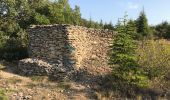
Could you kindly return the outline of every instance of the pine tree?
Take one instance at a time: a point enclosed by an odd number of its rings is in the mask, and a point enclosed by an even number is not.
[[[132,86],[137,86],[142,87],[147,86],[147,78],[144,73],[141,67],[137,64],[136,59],[135,52],[136,44],[130,34],[133,32],[131,28],[132,27],[127,24],[128,19],[127,21],[126,15],[121,23],[119,20],[116,30],[117,28],[117,34],[115,38],[114,36],[112,47],[111,49],[110,64],[115,66],[113,68],[113,72],[114,78],[115,78],[121,83],[119,84],[124,84]]]
[[[114,30],[114,27],[111,21],[109,23],[105,23],[104,28],[105,29]]]
[[[100,20],[100,28],[103,28],[103,20]]]
[[[140,13],[139,17],[136,22],[137,27],[137,31],[139,39],[150,38],[151,36],[149,27],[146,15],[144,10]]]
[[[130,32],[132,32],[128,35],[132,35],[130,36],[134,39],[137,39],[137,34],[136,21],[135,21],[131,19],[127,22],[127,24],[130,28]]]
[[[74,25],[80,25],[81,21],[81,18],[80,7],[76,5],[74,10],[73,13],[73,19],[72,17]]]
[[[94,28],[94,24],[92,20],[91,15],[90,18],[88,22],[88,26],[86,27],[93,28]]]
[[[155,32],[156,30],[155,35],[156,35],[160,38],[164,38],[169,39],[170,37],[170,24],[166,21],[164,22],[162,22],[162,23],[155,26]]]

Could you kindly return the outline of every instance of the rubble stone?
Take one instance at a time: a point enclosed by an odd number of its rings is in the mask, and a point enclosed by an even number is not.
[[[35,74],[40,75],[55,75],[53,76],[59,75],[56,73],[64,73],[66,74],[72,70],[78,69],[83,67],[84,66],[94,66],[99,67],[103,66],[103,67],[108,65],[108,56],[109,47],[111,43],[111,39],[112,39],[115,33],[113,31],[100,29],[86,28],[87,27],[68,25],[60,25],[56,24],[54,25],[34,25],[30,27],[27,31],[29,35],[29,45],[28,50],[29,54],[29,58],[19,61],[19,63],[18,67],[24,74],[31,75]]]

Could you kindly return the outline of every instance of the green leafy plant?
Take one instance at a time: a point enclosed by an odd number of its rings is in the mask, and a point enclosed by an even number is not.
[[[158,77],[160,78],[158,79],[161,79],[165,77],[168,73],[169,70],[170,72],[170,44],[169,46],[168,41],[162,40],[155,40],[157,41],[151,40],[147,40],[149,41],[141,42],[140,42],[137,51],[136,49],[138,58],[138,64],[143,67],[144,70],[145,68],[145,73],[146,71],[150,79],[152,79]]]
[[[35,15],[35,19],[38,25],[39,24],[49,24],[50,22],[50,20],[44,15],[42,15],[38,13]]]
[[[0,90],[0,100],[8,100],[7,96],[5,94],[5,90],[1,89]]]

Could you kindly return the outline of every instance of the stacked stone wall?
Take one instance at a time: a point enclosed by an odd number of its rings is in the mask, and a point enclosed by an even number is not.
[[[51,66],[57,69],[61,68],[63,69],[64,68],[66,73],[73,69],[77,69],[85,67],[93,67],[91,66],[99,67],[103,67],[107,66],[108,61],[107,63],[108,58],[107,54],[109,49],[109,45],[111,44],[111,40],[114,36],[114,32],[112,31],[100,29],[96,29],[88,28],[80,26],[66,25],[39,25],[35,26],[32,26],[27,30],[29,35],[29,45],[28,49],[29,53],[29,59],[20,60],[19,67],[22,71],[26,67],[29,73],[29,70],[37,68],[37,66],[32,66],[31,64],[32,68],[30,68],[30,63],[27,62],[36,62],[35,63],[39,62],[40,61],[30,61],[30,59],[35,60],[33,59],[37,59],[48,63],[52,65],[54,64],[56,66]],[[33,74],[35,72],[33,72],[29,74]],[[42,68],[43,67],[38,67],[38,68]]]

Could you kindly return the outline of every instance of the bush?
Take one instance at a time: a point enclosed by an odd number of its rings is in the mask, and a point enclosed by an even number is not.
[[[28,56],[27,49],[27,47],[23,46],[21,42],[21,40],[14,38],[6,38],[2,37],[0,41],[2,41],[2,43],[0,45],[0,59],[4,59],[10,61],[14,60],[18,60],[24,58]]]
[[[36,24],[50,24],[50,20],[44,15],[42,15],[38,13],[35,15]]]
[[[155,40],[157,41],[151,40],[147,40],[149,41],[141,42],[140,42],[137,50],[138,62],[139,65],[142,66],[145,71],[146,73],[147,71],[148,76],[150,79],[158,77],[160,79],[165,77],[170,69],[170,44],[169,46],[168,41],[162,40]]]
[[[5,94],[5,90],[0,89],[0,100],[8,100],[7,96]]]

